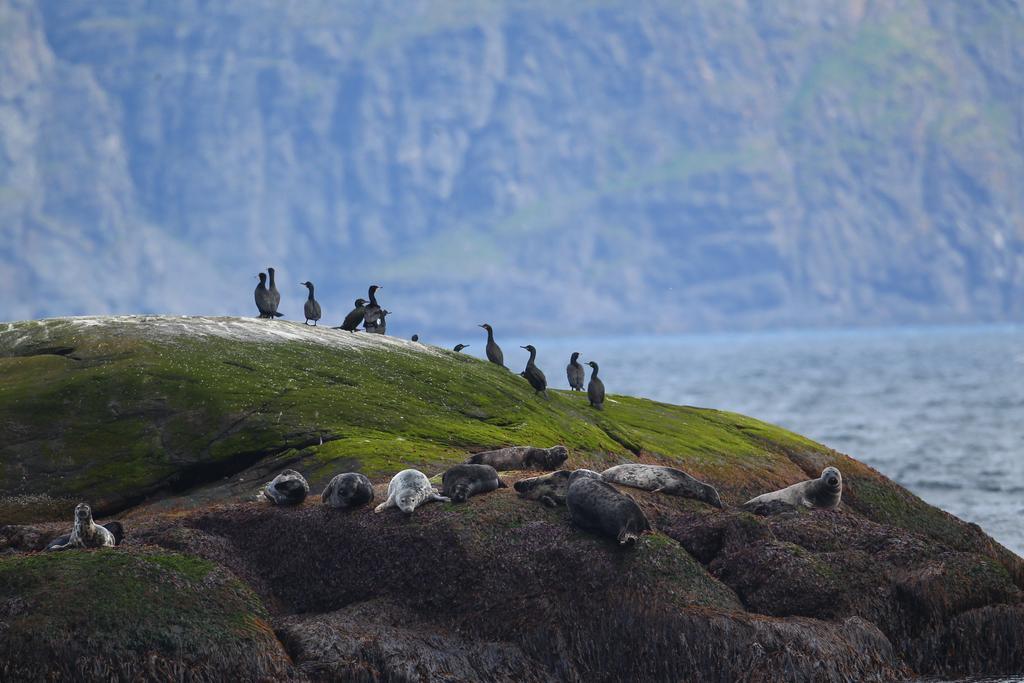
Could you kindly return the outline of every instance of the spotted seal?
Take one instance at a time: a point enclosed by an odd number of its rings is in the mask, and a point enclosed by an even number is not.
[[[520,497],[529,500],[536,500],[549,507],[564,505],[570,479],[575,471],[567,470],[559,470],[550,473],[520,480],[514,483],[514,488]],[[576,470],[575,472],[586,472],[596,478],[600,478],[600,474],[590,470]]]
[[[513,446],[474,454],[465,461],[466,464],[482,464],[489,465],[497,471],[530,469],[545,470],[555,470],[565,462],[568,456],[568,451],[565,446],[557,445],[549,448],[541,448],[529,446]]]
[[[321,499],[324,504],[330,507],[340,509],[351,509],[368,504],[375,498],[372,484],[366,476],[360,473],[350,472],[335,475],[321,494]]]
[[[118,539],[115,535],[114,531],[94,522],[90,506],[83,502],[77,505],[74,512],[74,524],[70,534],[51,541],[45,550],[61,550],[73,548],[88,548],[113,547],[118,544]],[[113,529],[123,533],[120,523],[110,523],[116,525]]]
[[[297,505],[303,502],[309,493],[309,485],[303,476],[297,471],[290,469],[286,469],[279,474],[265,486],[261,493],[265,499],[277,505]]]
[[[780,501],[798,507],[835,509],[839,505],[842,493],[842,477],[840,471],[834,467],[826,467],[819,478],[804,481],[773,492],[762,494],[744,503],[743,507],[754,506],[772,501]]]
[[[671,495],[700,500],[720,509],[724,507],[716,489],[675,468],[663,466],[635,463],[627,463],[604,470],[601,474],[602,479],[609,482],[653,492],[660,492]]]
[[[448,496],[456,503],[464,502],[470,497],[476,494],[490,492],[507,486],[498,476],[497,471],[489,465],[467,464],[461,464],[452,467],[445,471],[442,478],[442,494]]]
[[[642,532],[650,530],[650,525],[645,515],[633,498],[619,491],[614,487],[588,471],[577,471],[571,475],[566,496],[566,503],[572,522],[579,528],[616,539],[620,545],[633,544]]]
[[[406,469],[396,474],[389,483],[387,499],[374,509],[378,513],[390,507],[397,507],[405,513],[410,515],[419,505],[433,501],[450,502],[450,498],[438,494],[424,473],[414,469]]]

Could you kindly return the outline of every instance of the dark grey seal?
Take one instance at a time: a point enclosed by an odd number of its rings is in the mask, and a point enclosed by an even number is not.
[[[576,472],[571,476],[566,498],[566,503],[572,522],[581,529],[616,539],[620,545],[633,544],[643,532],[650,530],[650,525],[642,510],[631,497],[620,492],[611,485],[584,472]]]
[[[360,473],[349,472],[335,475],[321,494],[321,500],[327,506],[338,509],[350,509],[369,504],[374,498],[374,492],[372,484],[366,476]]]
[[[299,472],[287,468],[270,481],[261,492],[262,496],[267,500],[277,505],[297,505],[303,502],[309,493],[309,486],[305,479]]]
[[[568,452],[565,446],[559,445],[548,448],[540,448],[529,446],[513,446],[474,454],[464,461],[468,464],[487,464],[500,471],[509,470],[535,469],[540,470],[556,470],[568,458]]]
[[[660,492],[671,495],[700,500],[720,509],[724,507],[715,488],[698,480],[679,469],[662,466],[634,463],[629,463],[611,467],[601,473],[602,479],[608,482],[655,492]]]
[[[506,484],[499,478],[496,470],[489,465],[477,464],[458,464],[445,471],[442,478],[442,494],[451,498],[452,502],[462,503],[475,494],[491,492],[499,488],[505,488]]]
[[[744,503],[744,508],[774,501],[780,501],[798,507],[835,509],[840,504],[842,492],[842,479],[840,471],[834,467],[826,467],[819,478],[804,481],[773,492],[760,495]]]
[[[577,472],[587,473],[584,475],[600,478],[599,474],[590,470],[557,470],[557,471],[535,477],[523,479],[515,482],[514,487],[520,497],[529,500],[536,500],[549,507],[553,507],[565,504],[568,487],[572,476]]]

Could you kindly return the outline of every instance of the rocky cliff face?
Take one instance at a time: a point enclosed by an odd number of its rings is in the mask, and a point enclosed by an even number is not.
[[[17,295],[0,302],[0,318],[137,310],[224,313],[248,312],[250,276],[272,261],[292,282],[317,281],[328,319],[338,319],[371,279],[389,283],[397,325],[422,331],[458,329],[483,309],[528,331],[558,319],[570,330],[639,331],[804,325],[1023,319],[1024,199],[1018,188],[1024,173],[1024,15],[1016,3],[899,2],[653,3],[361,3],[189,2],[134,5],[13,0],[2,7],[0,152],[0,285]],[[293,318],[300,312],[302,291],[296,285],[281,308]],[[646,301],[643,315],[621,315],[622,301]]]

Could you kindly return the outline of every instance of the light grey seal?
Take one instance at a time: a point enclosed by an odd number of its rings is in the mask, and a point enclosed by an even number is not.
[[[303,476],[295,470],[287,469],[278,474],[272,481],[265,486],[261,493],[264,498],[277,505],[297,505],[303,502],[309,493],[309,485]]]
[[[566,504],[573,523],[582,529],[615,539],[622,545],[634,543],[644,531],[650,531],[650,525],[645,515],[633,498],[619,491],[609,484],[599,478],[594,478],[589,471],[577,471],[571,476],[566,498]]]
[[[54,540],[47,546],[46,550],[60,550],[74,548],[87,548],[114,547],[117,543],[117,539],[112,531],[94,522],[90,506],[83,502],[77,505],[74,512],[74,522],[71,534]],[[120,529],[120,523],[116,527]]]
[[[451,502],[449,498],[438,494],[424,473],[414,469],[406,469],[396,474],[389,483],[387,499],[374,509],[378,513],[390,507],[397,507],[405,513],[410,515],[419,505],[433,501]]]
[[[536,500],[549,507],[553,507],[565,504],[566,496],[571,477],[576,472],[583,472],[600,479],[600,474],[589,470],[559,470],[544,475],[520,480],[514,483],[514,488],[520,497],[529,500]]]
[[[506,484],[500,480],[496,470],[489,465],[475,464],[458,464],[445,471],[442,478],[442,491],[443,495],[449,496],[453,502],[459,503],[464,502],[473,495],[493,491],[499,488],[506,488]]]
[[[629,463],[611,467],[601,473],[602,479],[609,482],[653,492],[660,492],[671,495],[700,500],[720,509],[724,507],[715,488],[698,480],[679,469],[663,466],[635,463]]]
[[[839,506],[842,492],[842,479],[840,471],[834,467],[826,467],[819,478],[804,481],[773,492],[760,495],[746,502],[743,507],[765,503],[772,501],[781,501],[797,507],[803,506],[809,508],[826,508],[833,509]]]
[[[372,483],[366,476],[360,473],[349,472],[335,475],[321,494],[321,499],[324,504],[330,507],[340,509],[350,509],[362,506],[372,502],[374,495]]]
[[[556,470],[568,458],[568,451],[565,446],[558,445],[548,448],[540,448],[529,446],[515,446],[477,453],[469,457],[464,463],[469,464],[487,464],[499,471],[508,470],[535,469],[540,470]]]

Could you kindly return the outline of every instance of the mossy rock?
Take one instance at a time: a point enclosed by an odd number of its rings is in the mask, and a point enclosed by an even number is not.
[[[216,564],[187,555],[148,549],[106,549],[10,556],[0,559],[0,680],[252,680],[291,676],[291,663],[268,625],[266,611],[256,596],[242,582]]]

